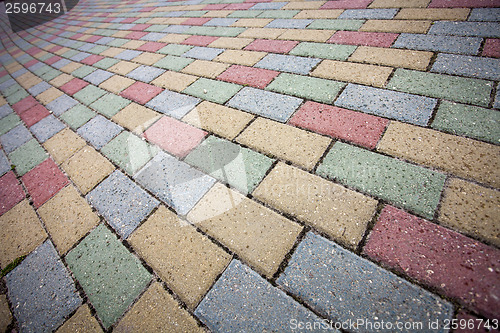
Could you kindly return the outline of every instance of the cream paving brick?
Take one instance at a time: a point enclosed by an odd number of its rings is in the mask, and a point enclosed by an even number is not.
[[[165,19],[165,24],[170,24],[175,25],[180,24],[188,19],[186,18],[188,17],[173,17]]]
[[[215,58],[214,61],[250,66],[252,66],[262,59],[268,53],[264,52],[253,51],[235,50],[226,50]]]
[[[64,254],[77,242],[99,223],[99,217],[93,212],[91,207],[71,184],[62,189],[52,198],[40,207],[38,211],[59,253]]]
[[[16,78],[16,80],[23,88],[28,89],[37,84],[41,82],[42,80],[32,73],[28,72]]]
[[[113,37],[118,38],[122,38],[129,34],[131,32],[129,31],[118,31],[116,32],[112,35],[110,36]]]
[[[129,237],[128,241],[141,257],[157,272],[160,277],[186,304],[191,310],[196,306],[212,285],[217,277],[229,263],[232,256],[216,245],[207,237],[196,231],[194,227],[185,221],[179,219],[179,217],[164,206],[160,206],[156,212]]]
[[[8,102],[2,97],[4,96],[0,96],[0,106],[4,105]]]
[[[49,81],[49,84],[53,85],[53,86],[58,88],[70,81],[74,78],[72,75],[69,75],[65,73],[64,73]]]
[[[7,328],[10,324],[12,320],[12,315],[10,310],[9,307],[6,295],[0,295],[0,332],[7,332]]]
[[[59,50],[54,52],[54,54],[59,55],[61,55],[68,51],[72,50],[71,49],[66,47],[64,47],[60,49]]]
[[[158,42],[171,43],[180,43],[182,42],[191,36],[192,35],[182,34],[168,34],[165,36],[158,40]]]
[[[425,34],[429,29],[431,25],[432,21],[406,20],[367,20],[359,30],[359,31],[376,32],[404,33],[410,33]]]
[[[36,100],[37,99],[44,105],[46,105],[59,97],[63,95],[63,92],[58,89],[54,87],[52,87],[47,90],[36,96]]]
[[[196,60],[181,70],[181,72],[194,75],[211,78],[215,79],[219,75],[227,69],[231,65],[209,61],[203,60]]]
[[[500,147],[487,143],[453,135],[394,121],[391,121],[376,150],[395,156],[410,160],[420,164],[441,169],[445,171],[464,178],[476,180],[500,188]]]
[[[379,87],[383,87],[393,69],[389,67],[355,63],[330,60],[323,60],[313,71],[310,75],[323,78],[357,83]]]
[[[325,42],[336,32],[333,30],[319,30],[309,29],[305,30],[299,29],[288,29],[281,35],[276,39],[285,40],[310,41],[317,42]]]
[[[146,43],[145,41],[136,40],[132,40],[128,42],[122,45],[121,44],[121,48],[129,49],[133,49],[134,50],[138,48]]]
[[[200,201],[187,216],[188,220],[232,250],[242,259],[247,262],[258,271],[270,278],[276,272],[286,255],[292,247],[301,231],[302,227],[264,206],[221,184],[217,183]]]
[[[131,60],[137,62],[141,64],[147,65],[149,66],[164,58],[164,55],[147,52],[145,52]]]
[[[209,11],[202,16],[202,17],[217,18],[222,18],[226,17],[230,14],[233,13],[233,10],[212,10],[214,11]]]
[[[375,0],[367,7],[370,8],[423,8],[427,7],[431,0]]]
[[[230,140],[234,139],[254,117],[254,116],[245,112],[232,108],[206,101],[205,100],[185,116],[182,120],[189,124],[214,133]]]
[[[310,9],[318,9],[327,2],[323,1],[307,1],[301,2],[303,1],[299,2],[290,2],[280,9],[287,10],[292,10],[297,9],[301,10]]]
[[[299,19],[333,19],[338,17],[345,10],[339,9],[334,9],[330,10],[320,9],[314,10],[316,9],[312,9],[310,10],[303,10],[296,15],[295,14],[294,18]]]
[[[21,69],[23,69],[23,67],[20,63],[16,62],[14,62],[6,66],[5,67],[5,68],[9,73],[13,73]]]
[[[497,246],[500,246],[500,225],[498,222],[498,216],[500,216],[500,192],[487,188],[456,178],[452,178],[448,183],[445,189],[439,212],[438,220],[441,224],[466,234],[486,240]]]
[[[68,73],[68,74],[73,72],[75,70],[83,66],[84,65],[74,62],[72,62],[64,66],[60,69],[63,72]]]
[[[354,248],[358,245],[366,231],[367,225],[375,213],[378,201],[361,194],[294,167],[279,162],[253,193],[254,197],[279,210],[293,216],[311,226],[327,234],[350,248]]]
[[[237,137],[237,141],[265,154],[269,154],[288,161],[308,170],[312,170],[330,144],[331,139],[326,137],[284,124],[279,123],[274,121],[259,117]]]
[[[180,92],[190,85],[192,83],[198,79],[198,77],[192,75],[171,71],[167,71],[151,82],[151,84],[168,89],[174,91]]]
[[[457,20],[461,21],[466,20],[471,10],[467,8],[402,8],[395,17],[395,19],[400,20],[453,20],[453,21]]]
[[[123,52],[123,49],[114,47],[112,47],[99,54],[106,57],[110,57],[112,58],[116,56],[120,53]]]
[[[425,70],[430,62],[433,52],[407,50],[366,46],[360,46],[355,51],[348,59],[350,61],[398,67],[420,70]]]
[[[113,332],[129,333],[132,332],[181,332],[186,333],[197,332],[201,333],[205,331],[189,313],[180,306],[174,298],[164,289],[160,283],[154,282],[126,314],[113,330]]]
[[[239,27],[247,27],[252,28],[252,27],[256,28],[263,27],[270,23],[274,19],[254,18],[242,18],[232,24],[232,26]]]
[[[118,94],[123,90],[127,88],[131,85],[136,82],[136,81],[129,78],[118,75],[114,75],[105,81],[100,84],[99,87],[114,93]]]
[[[216,48],[233,49],[242,49],[253,41],[253,39],[249,38],[226,37],[225,37],[221,37],[219,38],[208,45],[210,47]]]
[[[121,62],[117,63],[109,68],[108,67],[108,71],[118,74],[123,75],[125,75],[141,65],[127,61],[119,61]]]
[[[241,33],[238,37],[256,38],[263,39],[275,39],[277,38],[286,31],[286,29],[274,28],[248,28],[248,29]]]
[[[46,239],[47,235],[42,225],[33,208],[27,200],[23,200],[0,217],[0,267],[3,269],[10,263],[20,256],[27,255],[42,243]]]
[[[62,163],[86,145],[86,142],[78,135],[68,128],[61,131],[43,143],[44,148],[46,149],[53,159],[58,165]]]
[[[115,122],[120,125],[126,128],[132,132],[139,135],[143,133],[144,131],[161,117],[161,114],[148,108],[133,102],[132,102],[111,118]]]
[[[92,36],[86,33],[81,36],[77,38],[77,40],[82,41],[86,40],[90,37]]]
[[[68,319],[55,333],[73,333],[77,332],[94,333],[103,332],[97,320],[93,317],[87,304],[83,304],[85,305],[80,306],[73,316]]]
[[[112,172],[115,168],[110,162],[94,149],[90,146],[86,146],[80,150],[70,158],[64,162],[61,166],[82,193],[85,195],[101,181]]]

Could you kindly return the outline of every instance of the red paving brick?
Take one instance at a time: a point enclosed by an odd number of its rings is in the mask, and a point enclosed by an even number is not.
[[[121,96],[132,100],[136,102],[141,104],[145,104],[157,95],[164,89],[151,85],[141,82],[136,82],[120,93]]]
[[[143,31],[151,26],[151,24],[138,24],[134,25],[131,29],[130,27],[130,30],[135,31]]]
[[[137,40],[148,34],[148,32],[136,31],[135,31],[128,34],[123,38],[128,39],[133,39]]]
[[[201,18],[189,18],[182,22],[181,25],[187,25],[200,26],[211,20],[211,18],[203,18],[199,17]]]
[[[417,217],[391,206],[385,206],[374,228],[364,249],[364,253],[376,260],[423,283],[439,290],[448,296],[459,300],[473,310],[489,318],[498,318],[500,314],[500,299],[494,295],[500,295],[500,250],[491,247],[433,223]]]
[[[287,53],[296,46],[300,42],[296,41],[284,41],[272,40],[259,39],[255,40],[244,48],[246,50],[261,51],[265,52],[280,53]]]
[[[219,10],[223,9],[228,5],[226,4],[210,4],[202,8],[202,10]]]
[[[12,105],[12,109],[19,115],[20,115],[32,107],[33,107],[40,103],[32,96],[29,96]]]
[[[207,134],[207,132],[191,126],[175,119],[168,117],[163,117],[148,129],[143,135],[149,141],[157,145],[168,152],[180,157],[184,157],[195,147],[200,143]]]
[[[477,7],[500,7],[500,0],[433,0],[428,7],[431,8],[444,8],[451,7],[449,8],[464,7],[468,7],[472,8]]]
[[[9,171],[9,172],[0,178],[0,215],[2,215],[13,207],[24,198],[25,198],[25,194],[15,175],[13,171]]]
[[[395,41],[399,34],[393,33],[364,32],[352,31],[338,31],[326,42],[331,43],[354,45],[372,46],[381,47],[390,47],[394,41]]]
[[[43,105],[39,104],[30,108],[18,116],[24,121],[28,128],[35,124],[39,121],[46,117],[50,114],[48,110],[47,110]]]
[[[362,9],[367,7],[372,1],[373,0],[338,0],[334,1],[328,1],[320,8],[323,9]]]
[[[123,19],[120,23],[124,24],[125,23],[132,23],[136,21],[137,20],[139,19],[137,18],[127,18]]]
[[[62,59],[63,58],[58,56],[54,56],[50,58],[45,61],[46,64],[51,65]]]
[[[483,50],[482,54],[483,56],[500,58],[500,39],[486,39]]]
[[[253,1],[250,3],[247,2],[249,1],[244,1],[248,3],[235,3],[227,5],[224,9],[225,10],[244,10],[249,8],[255,5],[255,3],[253,2],[257,2],[259,1]]]
[[[208,36],[190,36],[180,44],[182,44],[200,46],[206,46],[218,39],[218,37]]]
[[[28,68],[38,63],[39,63],[39,61],[35,59],[33,59],[31,60],[24,65],[27,69]]]
[[[147,42],[135,50],[141,51],[154,52],[155,52],[162,48],[166,46],[168,44],[156,42]]]
[[[84,41],[91,43],[94,43],[103,37],[95,35],[93,35],[89,37]]]
[[[98,55],[91,55],[80,62],[88,65],[92,65],[105,58],[105,57]]]
[[[373,149],[375,147],[388,123],[387,119],[328,105],[308,101],[298,110],[290,120],[289,123],[295,126],[309,129],[315,132],[333,137],[342,139]]]
[[[73,95],[88,85],[89,83],[86,82],[78,78],[74,78],[60,87],[59,89],[69,95]]]
[[[53,160],[49,158],[24,175],[22,177],[22,181],[33,200],[34,205],[37,209],[39,207],[58,192],[62,188],[69,183],[68,179],[64,174],[57,166]]]
[[[244,85],[248,85],[263,89],[279,74],[279,72],[271,70],[250,67],[238,65],[233,65],[224,72],[218,76],[218,79],[221,80]]]

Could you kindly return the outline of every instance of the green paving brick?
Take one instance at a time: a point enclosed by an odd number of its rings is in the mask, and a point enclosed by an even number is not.
[[[153,66],[155,66],[161,68],[170,70],[179,71],[195,60],[193,59],[180,57],[169,55],[168,55],[156,62]]]
[[[86,105],[88,105],[92,103],[98,99],[102,96],[106,94],[106,91],[100,88],[96,87],[92,85],[88,85],[73,95],[73,97],[82,103]]]
[[[490,94],[493,87],[492,83],[488,81],[478,79],[458,77],[454,76],[401,69],[397,69],[393,77],[388,84],[388,88],[400,91],[433,97],[442,98],[454,101],[483,106],[488,106],[490,99]]]
[[[2,91],[3,95],[7,97],[20,91],[24,89],[16,82],[17,83],[15,83],[7,88],[3,90]]]
[[[0,78],[0,83],[3,83],[8,80],[12,78],[8,75],[6,75]],[[3,69],[4,68],[0,69],[3,70]]]
[[[207,11],[199,10],[194,10],[192,11],[188,11],[182,15],[180,16],[183,17],[200,17],[207,13]]]
[[[238,145],[225,140],[210,136],[187,156],[184,161],[200,169],[206,173],[246,194],[251,193],[260,182],[272,164],[274,160],[247,148],[243,148]]]
[[[0,135],[2,135],[6,133],[21,123],[21,119],[19,117],[16,113],[11,113],[5,117],[0,120]]]
[[[99,54],[109,49],[111,47],[102,45],[98,45],[87,51],[94,54]]]
[[[105,58],[92,65],[101,69],[107,69],[112,66],[121,61],[117,59],[108,58]]]
[[[96,69],[90,66],[84,65],[75,70],[71,73],[72,75],[79,78],[83,78],[85,77],[96,70]]]
[[[388,201],[397,206],[410,210],[427,218],[432,218],[438,204],[445,179],[445,175],[440,173],[359,148],[337,141],[318,168],[317,173],[322,176],[338,181],[346,185]]]
[[[179,56],[183,54],[193,48],[193,46],[187,45],[173,44],[169,44],[157,51],[157,53],[173,55]]]
[[[165,28],[165,26],[163,25],[153,25],[143,30],[146,32],[160,32],[164,30]],[[151,17],[163,17],[164,14],[160,12],[156,13],[154,14],[156,15],[151,15]]]
[[[265,10],[263,13],[258,16],[258,18],[274,18],[278,19],[283,18],[292,18],[300,12],[299,10]]]
[[[239,35],[244,31],[246,30],[246,28],[236,27],[215,27],[213,36],[226,37],[235,37]]]
[[[145,288],[151,279],[151,276],[141,264],[138,258],[131,254],[105,226],[101,224],[95,229],[75,248],[67,254],[66,261],[73,274],[84,290],[106,329],[110,327],[126,310],[133,301]]]
[[[106,29],[99,29],[95,31],[94,34],[103,36],[107,36],[108,37],[113,35],[117,31]]]
[[[242,86],[236,84],[203,78],[202,77],[183,90],[183,94],[184,93],[210,101],[221,104],[225,103],[228,100],[240,90]]]
[[[306,27],[309,29],[314,29],[335,30],[340,30],[357,31],[363,25],[365,21],[361,20],[339,19],[319,19],[314,21]]]
[[[158,151],[158,149],[130,132],[123,132],[112,140],[100,150],[103,154],[116,164],[123,170],[130,175],[134,174],[148,162],[151,158],[155,156]]]
[[[443,101],[439,107],[435,118],[431,126],[436,129],[449,132],[460,135],[464,135],[469,137],[486,141],[497,144],[500,143],[500,112],[495,110],[478,107],[459,104],[447,101]]]
[[[109,46],[114,47],[119,47],[128,42],[128,40],[119,38],[116,39],[106,44]]]
[[[149,18],[141,18],[139,19],[135,21],[134,20],[134,24],[138,24],[147,23],[148,20],[149,22]]]
[[[332,44],[328,44],[308,42],[302,42],[289,52],[290,54],[295,55],[310,57],[314,57],[326,59],[341,60],[345,60],[353,53],[357,46],[348,45]]]
[[[232,18],[254,18],[261,14],[262,14],[263,11],[259,10],[237,10],[235,11],[227,16],[227,17]]]
[[[81,104],[78,104],[67,111],[59,117],[64,121],[73,129],[77,129],[86,123],[96,115],[96,113],[87,107]]]
[[[80,53],[80,51],[73,50],[69,50],[67,51],[61,55],[62,57],[70,59],[68,58],[70,58]]]
[[[91,104],[90,107],[105,116],[110,118],[120,111],[129,104],[131,103],[131,101],[115,94],[110,93],[103,96]]]
[[[81,41],[77,41],[70,47],[77,49],[83,46],[84,44],[85,46],[85,43]],[[50,57],[49,55],[49,59],[52,55],[49,52]]]
[[[29,93],[28,93],[23,89],[22,88],[18,90],[11,94],[6,97],[7,102],[12,105],[16,103],[29,96]]]
[[[62,74],[62,72],[56,69],[49,69],[49,70],[44,73],[45,74],[40,75],[40,79],[41,78],[46,81],[49,81],[57,77]]]
[[[45,151],[39,144],[36,139],[32,139],[26,143],[9,154],[9,158],[11,162],[15,167],[16,172],[20,177],[42,162],[48,157]]]
[[[44,65],[40,67],[33,71],[31,72],[34,74],[38,76],[40,76],[44,73],[51,69],[52,69],[52,67],[48,65]]]
[[[299,97],[325,103],[332,103],[334,99],[342,88],[346,85],[345,83],[329,80],[285,73],[281,73],[278,77],[275,78],[273,82],[266,87],[266,90],[270,90],[276,92]]]
[[[199,26],[192,26],[182,33],[196,35],[201,35],[212,36],[214,35],[215,27]]]

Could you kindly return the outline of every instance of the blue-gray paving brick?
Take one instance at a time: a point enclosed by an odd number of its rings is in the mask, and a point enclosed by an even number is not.
[[[165,35],[164,33],[152,32],[151,32],[146,35],[142,37],[141,36],[141,40],[148,41],[156,41],[166,36]]]
[[[492,21],[496,22],[500,21],[500,8],[473,8],[470,15],[468,19],[468,21]]]
[[[180,56],[186,52],[193,48],[193,46],[188,45],[184,45],[172,43],[167,45],[161,49],[157,51],[157,53],[173,55]]]
[[[11,166],[3,150],[0,149],[0,176],[2,176],[6,173],[11,170]]]
[[[431,34],[466,36],[489,37],[500,37],[500,24],[491,22],[463,22],[441,21],[436,21],[431,27],[428,33]]]
[[[78,50],[81,51],[87,51],[94,47],[94,44],[92,43],[85,43],[79,47]]]
[[[416,50],[431,51],[454,53],[470,55],[474,55],[478,53],[482,39],[474,37],[467,37],[449,36],[435,35],[417,34],[401,33],[393,45],[396,48],[403,48]]]
[[[140,55],[142,52],[134,50],[125,50],[115,56],[115,58],[123,60],[130,60]]]
[[[311,29],[317,29],[338,30],[357,31],[364,24],[365,20],[343,19],[316,19],[306,28]]]
[[[47,90],[53,86],[44,81],[43,81],[28,89],[28,91],[31,95],[36,96]]]
[[[30,130],[40,142],[44,142],[49,139],[56,134],[66,127],[64,124],[53,115],[49,115],[30,127]]]
[[[63,264],[50,240],[47,240],[29,255],[12,271],[6,277],[9,298],[13,306],[12,308],[21,332],[52,332],[80,305],[82,301],[76,289],[73,281],[68,271]]]
[[[0,141],[3,148],[7,154],[13,151],[19,147],[33,138],[30,132],[24,125],[20,124],[1,136],[0,137]]]
[[[76,131],[81,136],[87,141],[91,143],[96,149],[100,149],[106,144],[114,137],[120,133],[123,128],[120,126],[108,120],[100,115],[98,115],[92,119],[85,124]]]
[[[459,55],[439,53],[431,69],[432,72],[442,73],[463,76],[500,81],[500,59]]]
[[[294,48],[288,53],[292,55],[310,57],[314,57],[327,59],[340,60],[345,60],[356,50],[357,46],[351,45],[331,44],[327,43],[301,42]]]
[[[78,104],[78,103],[79,102],[67,95],[61,95],[61,96],[46,105],[46,107],[50,110],[57,116],[59,116],[66,111],[74,106]]]
[[[267,18],[280,19],[284,19],[286,18],[291,19],[301,11],[298,10],[263,10],[261,14],[257,17],[260,18]]]
[[[431,332],[448,332],[443,327],[445,319],[451,319],[453,315],[453,307],[450,303],[427,291],[400,278],[394,274],[379,267],[373,263],[346,250],[334,243],[310,232],[298,246],[283,274],[278,278],[277,283],[289,292],[295,295],[320,313],[339,322],[351,322],[355,323],[359,320],[365,320],[365,324],[358,325],[357,329],[350,327],[355,332],[373,332],[374,328],[366,325],[366,321],[392,323],[401,322],[408,323],[422,322],[422,328],[408,331],[428,331],[430,322],[439,321],[439,328]],[[395,332],[394,327],[390,328],[377,330],[377,332]]]
[[[150,82],[165,72],[165,71],[166,70],[150,66],[142,65],[129,72],[126,76],[132,79],[142,81],[148,83]]]
[[[179,160],[163,152],[159,152],[156,156],[143,167],[134,177],[137,182],[153,193],[164,202],[176,210],[178,214],[183,215],[187,214],[192,208],[213,185],[215,183],[215,179],[193,168],[186,163]]]
[[[16,78],[26,73],[27,72],[28,72],[25,68],[21,68],[23,69],[20,69],[10,75],[14,78]]]
[[[83,78],[83,79],[88,82],[92,84],[97,86],[98,85],[110,78],[110,77],[114,75],[113,73],[100,69],[98,69]]]
[[[277,9],[281,9],[285,4],[286,6],[287,2],[267,2],[263,3],[258,3],[248,9],[253,10],[260,10]]]
[[[115,38],[107,36],[108,37],[104,37],[95,42],[97,44],[103,45],[108,43],[114,40]]]
[[[195,315],[214,332],[287,332],[292,331],[293,326],[299,323],[322,323],[322,319],[287,295],[281,290],[275,287],[252,270],[235,259],[230,264],[219,279],[198,306],[195,311]],[[322,331],[318,326],[307,331]]]
[[[185,25],[170,25],[161,32],[170,33],[182,33],[189,29],[189,26]]]
[[[76,62],[79,62],[84,59],[91,55],[90,53],[82,52],[79,53],[71,57],[70,56],[70,60],[72,60]]]
[[[497,89],[494,103],[493,107],[499,109],[500,109],[500,84],[497,84]]]
[[[235,11],[231,13],[226,17],[237,18],[252,18],[256,17],[261,14],[262,14],[263,11],[261,10],[235,10]]]
[[[336,106],[342,107],[388,118],[391,118],[418,125],[427,125],[437,101],[436,99],[382,89],[353,84],[348,84],[335,103]]]
[[[153,209],[158,206],[159,202],[144,191],[121,172],[116,169],[111,175],[102,182],[86,196],[87,199],[118,233],[121,237],[126,238],[135,230],[142,220],[144,220]]]
[[[18,88],[19,86],[16,81],[13,79],[11,78],[6,81],[0,84],[0,92],[5,95],[7,90],[8,89],[13,86],[14,86],[17,84]]]
[[[7,104],[2,105],[4,106],[0,106],[0,119],[4,118],[5,117],[13,112],[13,109]]]
[[[267,25],[266,24],[266,28],[277,28],[296,29],[303,29],[312,22],[314,21],[310,19],[275,19]]]
[[[197,105],[201,100],[201,99],[171,91],[165,89],[164,91],[148,102],[146,106],[162,113],[173,117],[177,119],[181,119],[183,117]]]
[[[267,69],[306,75],[310,72],[311,69],[319,63],[322,59],[301,57],[297,56],[276,54],[271,53],[267,55],[256,64],[253,66]]]
[[[216,48],[202,47],[194,47],[182,55],[185,57],[187,57],[205,60],[211,60],[215,58],[217,56],[225,50],[223,49]]]
[[[245,87],[228,101],[227,105],[233,107],[272,119],[283,123],[286,122],[302,102],[303,100],[299,98],[253,88],[251,87]]]
[[[398,11],[395,7],[390,9],[348,9],[342,12],[338,19],[391,19],[395,16]]]
[[[230,26],[235,23],[238,19],[234,18],[214,18],[204,24],[204,26]]]

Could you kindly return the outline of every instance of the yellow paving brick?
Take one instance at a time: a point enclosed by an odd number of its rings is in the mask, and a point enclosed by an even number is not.
[[[256,38],[265,39],[275,39],[285,32],[286,30],[287,29],[271,28],[248,28],[248,29],[241,33],[238,37]]]
[[[287,40],[307,41],[320,42],[324,42],[330,38],[336,31],[330,30],[319,30],[309,29],[305,30],[299,29],[288,29],[281,35],[276,39]]]
[[[180,71],[184,73],[211,78],[215,78],[227,69],[231,65],[209,61],[203,60],[196,60],[190,64]]]
[[[271,278],[295,242],[300,232],[302,227],[271,210],[237,192],[217,183],[200,201],[187,216],[188,220],[213,237],[217,239],[258,271]]]
[[[358,245],[366,231],[367,225],[374,215],[378,201],[307,172],[280,162],[263,181],[253,193],[254,197],[279,210],[293,216],[311,226],[327,234],[350,248],[354,248]]]
[[[152,110],[136,103],[132,102],[112,117],[112,120],[118,124],[126,128],[132,132],[139,135],[152,124],[159,119],[161,115],[155,111]]]
[[[172,43],[180,43],[190,37],[190,35],[184,34],[168,34],[163,37],[157,42]]]
[[[134,49],[134,50],[138,48],[146,43],[145,41],[133,40],[130,41],[120,46],[121,48],[130,49]]]
[[[370,8],[423,8],[427,7],[430,2],[430,0],[375,0],[367,7]]]
[[[23,200],[0,217],[0,266],[2,269],[17,258],[23,255],[27,255],[42,243],[46,239],[47,235],[43,228],[41,223],[34,210],[27,200]]]
[[[331,141],[329,138],[294,127],[263,118],[259,117],[237,137],[237,141],[266,154],[270,154],[283,159],[290,161],[295,164],[306,169],[311,170],[322,156]]]
[[[116,32],[112,35],[110,36],[113,37],[118,38],[122,38],[129,34],[131,32],[129,31],[118,31]]]
[[[226,63],[244,65],[248,66],[252,66],[262,59],[268,53],[264,52],[253,51],[237,50],[226,50],[214,59],[214,61],[224,62]]]
[[[65,73],[62,74],[48,82],[52,85],[58,88],[65,84],[66,83],[72,80],[74,77]]]
[[[323,78],[357,83],[379,87],[383,87],[393,69],[389,67],[371,65],[331,60],[323,60],[310,75]]]
[[[233,49],[242,49],[253,41],[253,39],[249,38],[224,37],[219,38],[208,45],[210,47],[216,48]]]
[[[119,61],[121,62],[117,63],[109,68],[107,70],[114,73],[122,75],[125,75],[141,65],[127,61]]]
[[[82,64],[74,62],[72,62],[64,66],[60,69],[63,72],[68,73],[68,74],[73,72],[75,70],[83,66]]]
[[[5,105],[7,102],[2,95],[1,97],[0,95],[0,106]]]
[[[305,1],[303,2],[289,2],[288,4],[281,8],[281,9],[286,10],[295,10],[300,9],[298,10],[313,9],[318,9],[327,2],[323,1]]]
[[[123,52],[123,49],[114,47],[110,47],[109,49],[105,50],[105,51],[100,53],[100,55],[107,57],[111,57],[112,58],[119,54],[119,53]]]
[[[359,31],[376,32],[404,33],[416,33],[425,34],[429,29],[431,25],[431,21],[405,20],[367,20],[359,30]]]
[[[140,55],[132,59],[132,61],[137,62],[144,65],[152,65],[161,59],[164,58],[164,55],[147,52],[145,52]]]
[[[470,9],[466,8],[402,8],[395,17],[395,19],[402,20],[462,20],[466,20],[469,14]]]
[[[204,101],[186,115],[182,120],[187,123],[197,127],[214,133],[230,140],[234,139],[241,131],[254,117],[254,116],[245,112],[206,101]]]
[[[173,24],[175,25],[180,24],[187,20],[189,18],[185,17],[170,17],[172,18],[168,18],[163,21],[167,24]]]
[[[21,64],[17,62],[14,62],[6,66],[5,65],[5,69],[10,73],[13,73],[19,70],[24,68]]]
[[[432,52],[408,50],[387,48],[366,46],[360,46],[355,51],[348,59],[350,61],[367,63],[381,65],[396,67],[400,67],[419,70],[425,70],[429,63],[433,54]]]
[[[301,19],[330,19],[337,18],[344,10],[340,9],[324,10],[320,9],[314,10],[316,9],[313,9],[309,10],[303,10],[296,15],[295,14],[294,18]]]
[[[181,219],[162,205],[154,214],[129,237],[128,241],[141,257],[157,272],[160,277],[191,309],[195,307],[212,285],[217,277],[229,263],[231,256],[215,244],[207,237],[196,231],[194,227]]]
[[[445,188],[444,195],[439,212],[438,220],[444,225],[466,234],[486,240],[500,247],[500,225],[497,220],[500,215],[500,192],[474,184],[457,178],[452,178]]]
[[[222,18],[226,17],[234,11],[232,10],[211,10],[213,11],[209,11],[202,16],[202,17],[215,18]]]
[[[7,328],[10,324],[12,320],[12,315],[10,310],[9,307],[6,295],[0,295],[0,332],[7,332]]]
[[[86,145],[86,142],[79,136],[68,128],[66,128],[55,135],[43,143],[44,148],[46,149],[56,163],[60,164],[66,160]]]
[[[54,54],[61,55],[68,51],[72,50],[71,49],[66,47],[64,47],[60,49],[59,50],[54,52]]]
[[[54,87],[52,87],[47,90],[36,96],[36,100],[37,99],[44,105],[46,105],[57,98],[63,95],[63,92],[58,89]]]
[[[457,136],[398,122],[392,121],[388,127],[378,146],[378,150],[395,156],[404,158],[428,166],[435,167],[464,178],[476,180],[500,188],[500,147],[471,139]]]
[[[99,217],[93,212],[91,207],[71,184],[62,189],[52,198],[41,206],[38,211],[56,247],[61,254],[65,253],[88,232],[99,223]]]
[[[164,289],[160,283],[154,282],[148,289],[126,314],[113,330],[113,332],[121,333],[140,332],[185,332],[202,333],[206,331],[198,326],[197,322],[187,311],[180,307],[176,300]]]
[[[232,24],[232,26],[239,27],[253,27],[257,28],[259,27],[263,27],[270,23],[274,19],[254,18],[242,18]]]
[[[84,304],[76,311],[74,315],[65,322],[55,333],[68,333],[81,332],[96,333],[103,332],[96,319],[93,317],[87,304]]]
[[[30,72],[28,72],[24,74],[15,79],[23,88],[28,89],[43,81],[40,78]]]
[[[198,77],[192,75],[171,71],[167,71],[151,82],[151,84],[171,90],[179,92],[183,90],[192,83],[198,79]]]
[[[100,84],[99,87],[107,90],[116,94],[119,94],[120,92],[136,82],[136,81],[129,78],[118,75],[114,75],[105,81]]]

